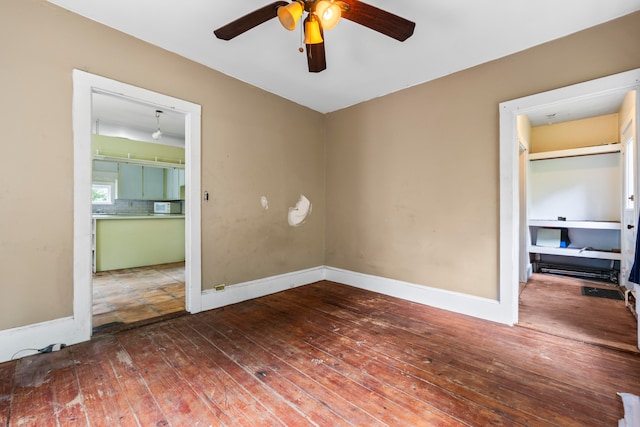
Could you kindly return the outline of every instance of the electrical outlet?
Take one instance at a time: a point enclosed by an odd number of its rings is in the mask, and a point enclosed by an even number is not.
[[[226,287],[225,284],[219,284],[221,285],[216,285],[214,288],[216,292],[223,291],[224,291]]]

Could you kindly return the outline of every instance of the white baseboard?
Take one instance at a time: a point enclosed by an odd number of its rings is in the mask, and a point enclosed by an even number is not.
[[[411,283],[324,266],[312,268],[228,286],[222,291],[209,290],[202,292],[202,311],[214,309],[320,281],[327,280],[395,297],[462,314],[506,324],[512,324],[509,309],[498,301],[449,291]],[[71,316],[36,324],[0,331],[0,362],[9,361],[15,354],[16,358],[34,354],[37,350],[26,350],[42,348],[50,344],[61,343],[68,345],[76,344],[88,340],[86,331]]]
[[[37,353],[37,349],[45,347],[51,344],[61,344],[70,345],[79,343],[87,340],[86,333],[78,328],[72,316],[0,331],[0,362],[5,362],[15,358],[23,357]]]
[[[323,280],[328,280],[438,308],[462,314],[507,324],[511,324],[509,315],[505,315],[506,309],[498,301],[406,282],[324,266],[228,286],[222,291],[208,290],[202,293],[202,306],[203,310],[213,309],[263,296]]]
[[[325,267],[325,280],[332,281],[406,300],[457,313],[506,324],[512,325],[510,307],[506,307],[498,301],[479,297],[401,281],[344,270],[332,267]]]
[[[222,291],[209,290],[202,292],[202,311],[221,307],[275,293],[300,286],[316,282],[324,279],[324,267],[320,266],[304,270],[270,277],[228,286]]]

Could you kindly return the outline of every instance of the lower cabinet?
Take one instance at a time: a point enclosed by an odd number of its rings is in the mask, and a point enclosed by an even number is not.
[[[150,218],[148,219],[96,219],[95,265],[96,271],[103,271],[176,262],[181,262],[185,260],[185,218]]]

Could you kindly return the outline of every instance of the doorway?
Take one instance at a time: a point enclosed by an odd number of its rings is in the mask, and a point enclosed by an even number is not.
[[[519,147],[517,135],[517,116],[551,112],[560,105],[572,102],[592,103],[595,98],[614,95],[623,96],[633,90],[637,90],[640,79],[640,70],[634,70],[604,78],[506,102],[500,104],[500,207],[501,211],[500,232],[500,301],[510,307],[512,324],[518,323],[519,309],[520,274],[522,259],[518,259],[527,244],[520,241],[522,221],[527,217],[519,202],[521,193],[520,188]],[[636,91],[635,105],[636,127],[638,126],[638,96]],[[623,256],[633,256],[633,248],[630,255],[623,246]]]
[[[74,91],[73,98],[74,161],[74,324],[81,338],[90,339],[92,332],[92,317],[93,229],[91,194],[92,186],[92,129],[95,125],[92,116],[93,97],[97,94],[105,94],[135,103],[152,106],[180,114],[184,117],[185,139],[185,170],[184,179],[186,190],[184,201],[184,217],[185,260],[184,281],[185,307],[188,312],[195,313],[201,311],[200,184],[200,121],[201,107],[196,104],[74,69],[73,76]]]
[[[185,118],[183,113],[101,92],[94,92],[92,98],[92,116],[94,125],[92,131],[92,205],[94,240],[92,293],[93,301],[93,332],[103,332],[183,312],[185,308],[185,240],[184,236],[185,156]],[[170,213],[155,213],[167,206],[171,207]]]
[[[635,176],[633,159],[635,150],[632,144],[621,145],[620,117],[632,104],[632,91],[601,95],[587,100],[562,102],[518,118],[518,137],[528,148],[520,157],[526,158],[520,164],[524,195],[521,199],[521,258],[527,274],[520,278],[524,285],[519,298],[519,326],[562,337],[637,352],[636,333],[636,320],[623,298],[627,274],[622,266],[621,244],[626,229],[622,227],[625,209],[634,204],[623,203],[624,175]],[[544,236],[555,232],[565,234],[556,242]]]

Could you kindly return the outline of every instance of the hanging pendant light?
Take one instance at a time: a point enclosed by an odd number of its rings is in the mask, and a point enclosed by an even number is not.
[[[160,115],[164,112],[160,110],[156,110],[155,113],[157,121],[157,130],[151,135],[154,140],[160,140],[162,136],[162,133],[160,129]]]
[[[323,38],[320,29],[319,23],[317,18],[315,14],[310,14],[308,19],[305,23],[305,35],[304,44],[318,44],[323,42]]]

